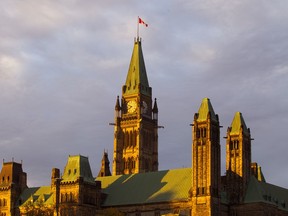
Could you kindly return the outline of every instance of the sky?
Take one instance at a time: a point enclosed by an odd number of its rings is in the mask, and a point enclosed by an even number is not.
[[[108,151],[112,169],[113,135],[113,127],[108,124],[114,121],[114,108],[117,96],[121,94],[122,86],[125,82],[137,29],[137,16],[141,17],[149,26],[140,26],[140,35],[149,83],[157,100],[159,111],[159,125],[166,127],[159,130],[159,170],[191,167],[191,151],[192,136],[190,124],[204,97],[210,98],[214,110],[219,116],[221,128],[221,173],[225,172],[225,136],[236,112],[241,111],[252,136],[252,160],[260,165],[267,181],[283,187],[288,187],[288,131],[288,60],[288,1],[284,0],[267,1],[263,0],[167,0],[151,1],[125,0],[121,1],[79,0],[64,0],[60,1],[46,0],[1,0],[0,11],[0,158],[7,162],[13,160],[23,164],[23,170],[28,174],[28,186],[50,185],[52,167],[58,167],[63,172],[68,156],[80,154],[89,157],[93,175],[98,174],[104,149]]]

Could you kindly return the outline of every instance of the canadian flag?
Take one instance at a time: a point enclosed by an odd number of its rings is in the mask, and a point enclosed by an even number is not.
[[[147,28],[148,26],[148,24],[143,21],[139,16],[138,19],[139,24],[142,24],[146,26]]]

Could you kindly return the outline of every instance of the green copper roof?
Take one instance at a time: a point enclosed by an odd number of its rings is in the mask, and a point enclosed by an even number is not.
[[[76,181],[79,177],[83,177],[85,182],[93,182],[94,184],[94,178],[93,178],[89,162],[88,158],[80,155],[75,155],[77,156],[69,156],[67,163],[64,169],[64,172],[62,178],[62,182]]]
[[[144,59],[141,46],[141,42],[138,38],[134,43],[134,47],[132,55],[128,72],[125,85],[123,89],[125,89],[124,94],[135,94],[140,92],[147,95],[151,95],[151,91],[150,90],[146,71]],[[140,86],[138,85],[141,84]]]
[[[252,175],[250,180],[249,183],[247,191],[245,197],[245,203],[256,202],[262,201],[264,200],[263,193],[264,193],[263,189],[259,183],[253,175]]]
[[[40,186],[42,187],[37,187],[29,188],[25,189],[20,196],[18,202],[21,205],[19,206],[24,206],[30,202],[35,203],[39,202],[44,204],[47,205],[53,205],[53,198],[51,190],[51,186]]]
[[[241,113],[242,112],[236,112],[233,120],[231,124],[231,130],[230,134],[240,134],[240,131],[241,127],[243,128],[243,132],[245,133],[249,133],[249,132],[246,125],[243,117]]]
[[[248,185],[247,193],[246,193],[244,202],[246,203],[250,203],[261,202],[268,203],[274,205],[276,205],[278,208],[283,210],[288,211],[288,189],[282,188],[278,186],[274,185],[261,181],[257,181],[257,179],[253,176],[252,175]]]
[[[182,168],[184,169],[179,169],[162,171],[145,173],[127,175],[123,175],[104,177],[99,177],[95,180],[101,181],[103,190],[108,196],[104,203],[104,206],[110,206],[125,205],[138,204],[153,203],[171,201],[185,201],[189,199],[189,192],[191,188],[192,182],[192,168]]]
[[[210,102],[209,98],[203,98],[203,99],[198,112],[199,116],[198,114],[198,119],[196,120],[201,121],[206,121],[208,116],[209,111],[210,112],[211,118],[212,119],[216,121],[217,121],[217,119],[211,103]]]

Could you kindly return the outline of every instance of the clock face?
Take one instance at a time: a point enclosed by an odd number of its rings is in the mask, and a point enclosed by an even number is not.
[[[128,113],[134,113],[136,111],[137,107],[137,102],[133,100],[131,102],[130,100],[127,104],[127,109]]]
[[[146,102],[144,100],[142,104],[143,106],[143,113],[147,113],[148,109],[148,106]]]

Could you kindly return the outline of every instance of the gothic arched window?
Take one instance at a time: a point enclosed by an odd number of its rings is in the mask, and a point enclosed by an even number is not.
[[[198,127],[196,130],[196,138],[200,138],[200,129]]]

